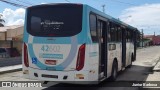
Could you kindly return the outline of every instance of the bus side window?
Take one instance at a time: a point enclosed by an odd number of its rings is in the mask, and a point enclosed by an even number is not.
[[[126,31],[126,42],[129,42],[129,37],[128,28]]]
[[[127,42],[131,42],[132,40],[132,35],[131,30],[127,29],[126,32],[126,40]]]
[[[109,41],[114,42],[117,40],[117,32],[116,27],[114,23],[111,23],[110,26],[110,34],[111,40]]]
[[[135,33],[131,30],[130,31],[131,37],[130,35],[131,39],[130,37],[131,41],[131,42],[135,41],[133,40],[134,36],[133,34]]]
[[[114,36],[113,38],[114,34],[114,30],[113,23],[111,23],[110,26],[110,35],[111,39],[110,42],[114,41]]]
[[[112,41],[111,40],[111,36],[110,29],[108,29],[108,37],[107,35],[108,39],[108,42]]]
[[[120,25],[118,28],[118,41],[121,42],[122,40],[122,33]]]
[[[97,31],[96,32],[97,27],[96,29],[96,24],[97,20],[96,15],[92,14],[90,14],[90,30],[92,41],[93,42],[95,43],[98,42]]]

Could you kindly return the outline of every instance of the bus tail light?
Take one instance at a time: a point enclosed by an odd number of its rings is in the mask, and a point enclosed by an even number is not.
[[[28,55],[28,51],[27,46],[24,42],[24,53],[23,51],[24,55],[24,63],[26,67],[29,67]]]
[[[78,70],[78,71],[82,69],[84,67],[85,53],[85,44],[84,44],[80,46],[78,53],[76,66],[76,70]]]

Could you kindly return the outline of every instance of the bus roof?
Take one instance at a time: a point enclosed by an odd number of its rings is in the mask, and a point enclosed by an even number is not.
[[[102,16],[105,17],[111,21],[116,23],[119,24],[120,24],[128,28],[135,30],[136,30],[138,29],[134,27],[121,21],[120,20],[113,17],[98,10],[88,5],[84,4],[86,6],[90,8],[93,12],[97,13],[97,14]]]

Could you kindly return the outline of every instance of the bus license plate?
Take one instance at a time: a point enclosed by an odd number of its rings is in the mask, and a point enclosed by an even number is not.
[[[52,65],[56,65],[56,60],[47,60],[46,59],[45,64]]]

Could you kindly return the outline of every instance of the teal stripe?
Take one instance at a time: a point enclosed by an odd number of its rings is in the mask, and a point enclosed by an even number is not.
[[[36,66],[40,68],[40,69],[49,70],[47,69],[57,70],[61,71],[65,69],[60,65],[53,67],[55,66],[48,66],[40,62],[36,56],[35,55],[34,50],[33,52],[34,48],[33,50],[33,45],[32,44],[28,44],[29,53],[31,58],[36,58],[37,59]]]
[[[27,9],[26,11],[25,18],[24,31],[23,36],[23,40],[24,42],[28,42],[29,34],[28,35],[26,27],[27,21]]]

